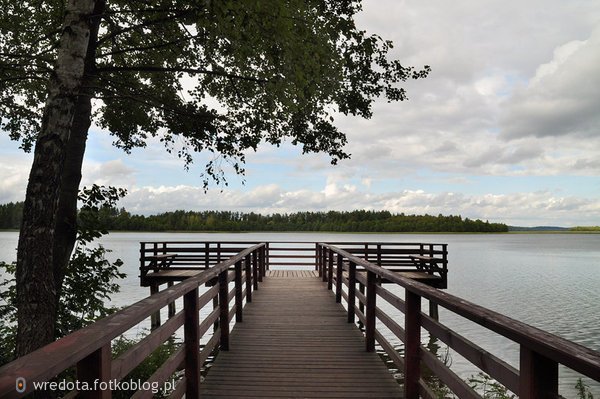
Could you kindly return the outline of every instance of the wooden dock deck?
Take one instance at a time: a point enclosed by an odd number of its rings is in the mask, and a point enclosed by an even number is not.
[[[236,324],[231,333],[231,344],[228,352],[220,352],[201,386],[201,397],[256,398],[279,397],[376,398],[395,398],[402,397],[400,386],[376,353],[365,351],[364,337],[354,323],[348,323],[345,308],[335,301],[335,296],[313,271],[300,271],[280,270],[268,272],[268,277],[254,294],[253,301],[244,307],[244,322]]]
[[[135,399],[155,398],[154,387],[164,386],[170,399],[211,397],[222,398],[249,397],[272,398],[308,397],[347,398],[403,397],[407,399],[434,399],[439,397],[433,389],[441,384],[458,398],[479,399],[485,398],[423,344],[423,330],[522,399],[559,398],[559,364],[600,382],[600,353],[520,322],[438,289],[447,286],[447,253],[446,244],[360,243],[306,243],[293,247],[285,243],[156,242],[140,244],[141,285],[150,286],[152,295],[0,368],[0,399],[18,399],[71,367],[76,369],[77,386],[67,387],[65,398],[111,399],[114,382],[130,382],[131,372],[182,327],[184,341],[137,389]],[[424,300],[449,312],[513,342],[519,349],[518,369],[421,310]],[[137,330],[149,318],[153,328],[147,336],[116,357],[111,354],[113,342],[124,334]],[[397,383],[374,350],[384,351],[401,375],[402,385]],[[211,355],[216,358],[202,382],[202,366]],[[390,333],[404,344],[401,351],[388,340]],[[169,279],[160,273],[183,272],[192,274]],[[200,346],[201,339],[210,331],[215,331],[204,346]],[[160,310],[168,311],[169,319],[160,324]],[[271,267],[294,266],[298,271],[269,269]],[[388,286],[403,288],[404,299]],[[356,320],[364,326],[364,333],[356,327]],[[419,282],[428,274],[433,280]],[[177,312],[176,302],[182,303],[183,308]],[[160,284],[167,285],[166,289],[158,290]]]

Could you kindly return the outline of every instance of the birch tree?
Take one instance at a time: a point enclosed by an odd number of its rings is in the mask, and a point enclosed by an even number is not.
[[[146,145],[148,138],[157,138],[188,167],[200,155],[209,154],[201,179],[205,186],[225,181],[224,163],[238,173],[244,173],[244,154],[264,143],[279,145],[286,139],[306,152],[328,153],[333,164],[350,156],[344,150],[346,135],[335,126],[334,114],[371,118],[373,101],[380,95],[393,102],[407,99],[400,82],[426,77],[430,67],[409,68],[389,56],[392,43],[358,29],[354,20],[361,7],[361,1],[305,0],[218,1],[214,0],[76,0],[24,1],[0,0],[0,126],[27,151],[34,149],[34,159],[27,190],[17,258],[17,289],[19,309],[18,356],[51,342],[64,271],[75,241],[77,196],[88,131],[92,123],[111,134],[115,145],[127,152]]]

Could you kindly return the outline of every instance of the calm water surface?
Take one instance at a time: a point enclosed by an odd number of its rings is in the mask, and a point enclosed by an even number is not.
[[[449,263],[448,292],[478,304],[596,350],[600,349],[600,235],[570,234],[494,234],[490,235],[398,234],[267,233],[231,234],[227,233],[110,233],[100,241],[113,251],[109,257],[122,259],[127,277],[122,283],[122,291],[113,298],[114,306],[124,306],[148,296],[148,289],[139,287],[139,241],[183,240],[210,241],[240,240],[257,241],[342,241],[425,242],[449,244]],[[489,332],[466,320],[440,309],[440,319],[445,324],[511,364],[518,366],[518,347],[502,337]],[[0,260],[11,261],[15,259],[17,232],[0,232]],[[560,368],[561,393],[567,397],[574,397],[573,387],[578,376],[569,370]],[[451,353],[452,368],[465,379],[478,370],[455,353]],[[600,384],[589,381],[595,396],[600,396]],[[401,313],[383,305],[391,313],[397,315],[396,319],[402,324]],[[402,294],[402,289],[394,287],[398,294]],[[386,336],[398,344],[391,334]]]

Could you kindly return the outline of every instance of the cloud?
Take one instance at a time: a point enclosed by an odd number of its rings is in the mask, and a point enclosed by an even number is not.
[[[560,196],[548,191],[470,195],[462,193],[446,192],[436,193],[423,190],[405,190],[375,193],[333,178],[320,190],[286,190],[274,184],[259,186],[247,191],[230,189],[222,190],[209,190],[206,194],[200,187],[184,186],[170,186],[131,188],[129,195],[120,203],[130,211],[136,213],[149,214],[180,209],[201,211],[206,210],[224,210],[258,212],[265,214],[304,211],[351,210],[359,209],[378,210],[388,210],[395,213],[460,215],[467,217],[519,225],[565,224],[570,225],[600,223],[600,200],[569,196]]]
[[[541,137],[554,136],[572,136],[573,138],[598,137],[600,132],[600,89],[600,74],[597,69],[600,62],[600,28],[596,28],[586,41],[571,41],[555,48],[552,60],[539,66],[535,74],[524,88],[517,90],[507,103],[501,122],[502,136],[507,140],[529,136]]]
[[[411,100],[401,103],[375,102],[371,121],[335,115],[337,125],[348,135],[351,159],[332,167],[327,156],[320,154],[301,155],[301,150],[285,142],[280,148],[266,145],[248,154],[246,186],[241,186],[233,175],[229,174],[230,189],[211,188],[205,195],[199,177],[206,154],[199,155],[191,173],[184,173],[181,160],[167,154],[158,139],[150,138],[147,147],[126,155],[110,146],[111,138],[103,132],[91,132],[82,184],[109,184],[128,188],[130,193],[123,203],[131,211],[145,213],[178,209],[223,209],[267,212],[289,212],[298,210],[361,209],[389,209],[396,212],[459,214],[518,224],[550,224],[599,223],[597,206],[600,186],[592,180],[600,174],[600,73],[600,6],[598,2],[490,0],[485,2],[432,0],[425,2],[402,0],[379,0],[365,3],[358,22],[360,28],[394,41],[393,55],[405,65],[431,65],[433,70],[428,79],[403,84]],[[23,199],[31,160],[7,151],[8,141],[0,141],[0,202]]]
[[[2,155],[2,162],[0,162],[0,204],[11,202],[24,201],[32,157],[25,155],[19,154],[17,155]]]
[[[132,168],[126,165],[122,159],[116,159],[103,162],[98,162],[86,160],[83,165],[82,172],[82,179],[81,186],[88,186],[93,184],[120,187],[135,184],[134,175],[136,171]]]

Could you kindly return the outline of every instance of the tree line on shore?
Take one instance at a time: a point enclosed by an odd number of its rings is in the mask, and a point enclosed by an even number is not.
[[[132,214],[123,208],[105,207],[100,210],[100,223],[105,230],[152,231],[326,231],[353,232],[508,232],[508,225],[501,223],[493,223],[450,215],[446,216],[394,214],[388,211],[369,211],[365,210],[345,211],[279,213],[264,215],[252,212],[248,213],[231,211],[182,211],[167,212],[148,216]],[[0,229],[19,228],[22,203],[11,203],[0,206]]]

